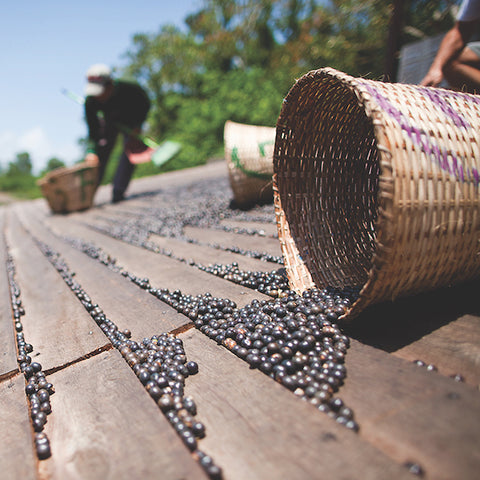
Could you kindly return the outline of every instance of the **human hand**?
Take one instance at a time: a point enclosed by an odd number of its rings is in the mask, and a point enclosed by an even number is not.
[[[85,157],[84,161],[89,165],[93,166],[97,166],[99,162],[99,159],[97,154],[93,153],[88,153]]]
[[[420,83],[421,86],[427,86],[436,87],[443,81],[444,77],[443,73],[441,69],[431,68],[427,73],[423,80]]]

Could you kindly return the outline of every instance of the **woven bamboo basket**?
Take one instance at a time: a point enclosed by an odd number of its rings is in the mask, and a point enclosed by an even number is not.
[[[470,280],[480,275],[480,97],[451,91],[410,85],[392,84],[352,77],[331,68],[310,71],[296,82],[286,97],[277,123],[274,157],[274,180],[275,210],[280,242],[291,287],[298,292],[316,286],[320,288],[355,289],[360,294],[344,317],[352,318],[368,305]]]
[[[235,201],[239,207],[247,207],[257,203],[263,203],[272,201],[273,197],[272,181],[273,169],[273,154],[275,138],[275,127],[249,125],[228,121],[224,125],[224,140],[225,156],[228,166],[229,178]]]
[[[98,166],[93,166],[85,163],[81,163],[71,167],[60,167],[50,172],[44,177],[37,182],[53,213],[65,213],[87,209],[92,206],[94,196],[97,186],[98,170]]]

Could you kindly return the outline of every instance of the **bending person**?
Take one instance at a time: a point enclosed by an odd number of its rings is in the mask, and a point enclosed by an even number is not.
[[[150,101],[146,92],[136,83],[113,79],[111,70],[107,65],[97,64],[90,67],[87,72],[87,85],[85,91],[85,113],[88,130],[88,137],[89,143],[85,162],[99,164],[99,172],[98,185],[100,185],[117,138],[120,132],[124,134],[124,149],[120,157],[113,182],[112,202],[123,201],[125,193],[134,171],[134,166],[129,160],[125,150],[125,146],[131,139],[128,132],[139,133],[150,108]]]

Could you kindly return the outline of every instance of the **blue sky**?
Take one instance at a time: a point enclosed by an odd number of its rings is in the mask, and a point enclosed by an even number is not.
[[[92,63],[103,63],[121,68],[125,63],[124,53],[131,48],[133,35],[137,33],[157,33],[161,25],[172,24],[183,27],[186,16],[199,10],[202,4],[201,0],[145,0],[129,1],[96,0],[70,1],[48,0],[40,1],[25,0],[10,3],[0,9],[0,164],[5,168],[15,157],[16,153],[26,151],[30,153],[35,173],[39,172],[50,158],[56,156],[69,165],[81,158],[82,153],[77,140],[87,134],[82,108],[60,93],[63,87],[83,95],[85,72]]]

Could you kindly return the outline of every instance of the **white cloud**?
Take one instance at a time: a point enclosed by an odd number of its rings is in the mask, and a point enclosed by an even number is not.
[[[45,167],[49,159],[53,157],[57,157],[69,165],[78,159],[81,155],[80,148],[74,141],[67,144],[54,144],[42,127],[36,126],[26,131],[19,133],[11,131],[11,130],[0,132],[0,163],[3,167],[7,167],[10,162],[15,160],[17,154],[21,152],[29,152],[33,167],[33,171],[36,175]]]

